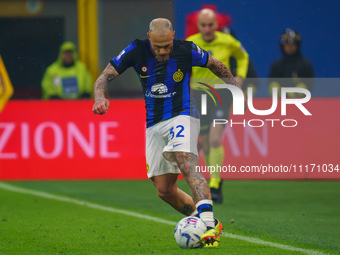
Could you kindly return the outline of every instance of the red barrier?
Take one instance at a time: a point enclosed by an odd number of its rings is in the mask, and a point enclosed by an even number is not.
[[[145,149],[145,110],[143,100],[119,100],[111,101],[109,113],[101,116],[91,113],[93,101],[10,101],[0,116],[0,180],[48,179],[102,179],[113,178],[117,179],[126,178],[142,179],[146,177],[146,166],[144,153]]]
[[[78,179],[146,179],[145,158],[145,110],[143,100],[112,100],[108,114],[101,116],[95,115],[91,112],[93,101],[10,101],[0,115],[0,180]],[[225,130],[224,143],[226,154],[224,163],[221,170],[223,177],[232,179],[239,178],[330,178],[340,178],[340,148],[340,119],[334,109],[340,109],[340,99],[324,99],[314,98],[304,106],[311,112],[313,116],[306,116],[294,106],[288,106],[286,116],[281,116],[280,109],[269,116],[257,116],[247,112],[245,116],[232,116]],[[271,99],[256,99],[254,103],[256,109],[269,109],[271,104]],[[200,171],[204,171],[202,158],[200,160]],[[295,127],[283,127],[297,124]]]
[[[340,99],[336,98],[330,99],[314,98],[304,105],[313,116],[306,116],[294,105],[287,105],[287,115],[282,117],[280,106],[274,113],[269,116],[257,116],[253,114],[248,110],[244,116],[232,116],[231,120],[243,124],[235,124],[231,126],[231,121],[226,126],[224,134],[224,141],[225,155],[224,166],[235,166],[234,172],[229,168],[221,169],[222,177],[233,179],[243,178],[250,179],[280,179],[284,178],[305,179],[317,178],[336,179],[340,179],[340,119],[335,111],[340,108]],[[269,109],[271,105],[271,99],[256,99],[254,103],[256,109]],[[249,127],[252,126],[259,126],[263,123],[263,127]],[[203,165],[202,158],[199,165]],[[295,126],[296,127],[286,127],[284,126]]]

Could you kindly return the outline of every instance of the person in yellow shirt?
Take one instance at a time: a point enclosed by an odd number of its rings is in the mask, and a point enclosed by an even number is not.
[[[219,60],[229,68],[230,66],[230,57],[236,58],[237,67],[236,80],[242,87],[242,79],[246,78],[249,58],[247,53],[239,41],[235,39],[232,35],[217,31],[218,26],[215,12],[210,9],[203,9],[199,12],[198,19],[198,28],[200,32],[189,37],[185,40],[194,42],[198,46],[202,48]],[[217,105],[211,97],[207,96],[207,115],[201,115],[201,131],[200,129],[201,144],[205,161],[208,166],[222,166],[224,161],[224,148],[222,144],[222,140],[224,125],[218,125],[213,128],[213,119],[228,119],[231,110],[232,98],[231,94],[227,89],[217,91],[221,99],[222,105],[216,100]],[[207,87],[200,83],[204,83],[212,87],[216,84],[226,84],[209,70],[205,70],[193,67],[190,86],[193,90],[193,96],[197,103],[197,109],[201,109],[201,95],[206,93]],[[209,184],[213,201],[217,203],[222,203],[223,199],[222,192],[222,180],[219,172],[211,172]]]
[[[75,44],[68,41],[62,44],[60,48],[58,59],[47,68],[44,75],[41,83],[42,89],[42,95],[43,99],[67,99],[90,98],[93,93],[93,83],[91,75],[84,63],[79,60]]]

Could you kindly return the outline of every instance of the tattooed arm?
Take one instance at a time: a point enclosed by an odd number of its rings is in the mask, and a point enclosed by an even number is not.
[[[220,78],[221,78],[228,84],[234,85],[241,89],[242,92],[244,96],[245,103],[246,109],[247,107],[246,100],[246,96],[241,87],[241,80],[235,79],[228,68],[221,62],[215,58],[213,56],[209,55],[208,63],[207,63],[206,67],[210,69],[214,74]]]
[[[109,107],[110,101],[105,98],[105,94],[108,90],[108,83],[114,79],[119,75],[115,68],[109,63],[107,66],[95,82],[94,87],[95,102],[92,109],[93,113],[101,115],[107,113]]]
[[[241,89],[240,85],[239,85],[234,77],[231,73],[229,69],[221,62],[215,58],[213,56],[209,55],[208,63],[207,63],[206,67],[210,69],[214,74],[220,78],[222,78],[229,84],[235,85]]]

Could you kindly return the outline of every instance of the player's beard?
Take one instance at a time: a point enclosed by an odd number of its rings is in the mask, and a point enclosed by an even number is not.
[[[156,58],[158,62],[165,62],[169,60],[170,58],[170,56],[173,50],[173,46],[171,50],[164,58],[160,56],[162,55],[158,54],[160,55],[156,55]]]
[[[160,56],[156,56],[157,61],[160,62],[165,62],[169,60],[170,56],[170,54],[165,57],[164,58]]]

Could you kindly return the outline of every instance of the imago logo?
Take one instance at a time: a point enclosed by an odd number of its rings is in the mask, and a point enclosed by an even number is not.
[[[307,110],[303,104],[308,102],[311,98],[311,94],[309,90],[303,88],[289,87],[282,87],[281,90],[281,115],[286,117],[287,113],[286,109],[288,104],[292,104],[296,106],[303,114],[307,116],[313,115]],[[231,127],[236,124],[242,124],[245,128],[246,124],[251,127],[261,127],[264,125],[265,121],[271,123],[271,127],[275,127],[275,122],[281,121],[280,122],[283,127],[293,127],[297,126],[298,122],[293,119],[285,119],[281,120],[277,119],[264,119],[266,120],[259,119],[243,120],[243,122],[233,122],[231,118],[230,120],[224,119],[214,119],[213,122],[214,126],[220,124],[226,124],[229,122]],[[245,99],[243,91],[239,88],[233,85],[227,84],[215,84],[214,88],[219,89],[227,89],[231,92],[233,99],[233,115],[245,115]],[[255,108],[253,104],[253,92],[251,87],[248,87],[247,92],[248,96],[247,101],[247,105],[250,112],[256,115],[261,116],[266,116],[271,114],[275,112],[277,108],[278,104],[278,92],[277,88],[273,88],[272,95],[272,104],[270,108],[266,110],[260,110]],[[207,94],[201,94],[201,114],[206,116],[207,112]],[[306,97],[298,98],[287,98],[288,93],[297,93],[304,94]],[[217,91],[210,86],[203,83],[199,83],[211,89],[216,94],[222,105],[222,103],[218,94]],[[207,93],[211,96],[212,97],[211,93]],[[255,122],[258,125],[254,125]]]

